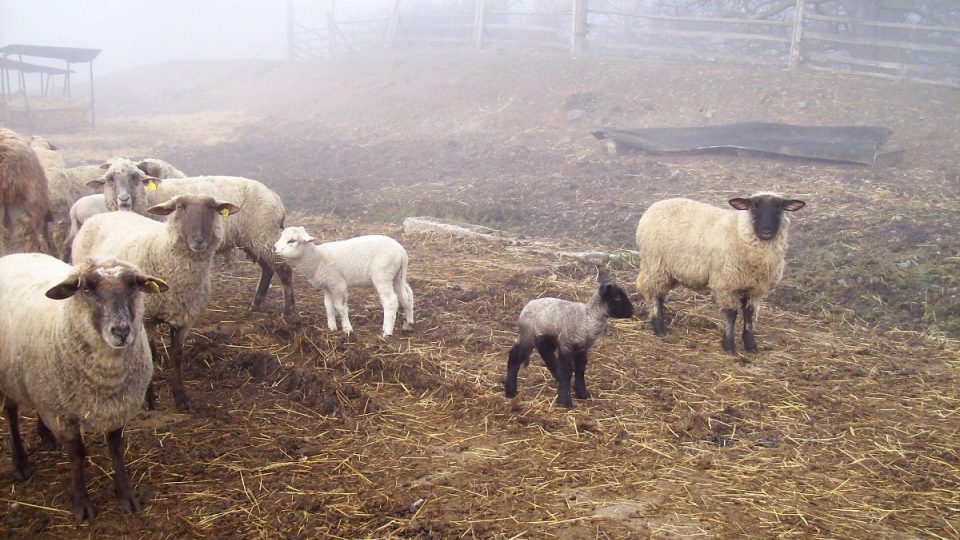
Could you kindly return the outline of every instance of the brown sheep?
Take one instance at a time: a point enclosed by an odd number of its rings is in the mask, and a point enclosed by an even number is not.
[[[48,191],[47,178],[36,154],[27,141],[11,130],[0,127],[0,254],[19,252],[39,252],[45,248],[47,232],[46,226],[49,213]]]

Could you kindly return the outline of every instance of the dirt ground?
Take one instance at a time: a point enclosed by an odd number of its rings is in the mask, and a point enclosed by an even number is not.
[[[413,330],[382,340],[376,295],[360,289],[351,295],[352,337],[327,331],[320,293],[297,279],[297,323],[280,320],[281,294],[274,288],[260,314],[247,311],[256,281],[255,266],[240,258],[218,263],[211,303],[188,343],[187,389],[196,407],[185,414],[174,410],[161,361],[158,374],[159,411],[144,412],[127,428],[128,468],[145,510],[123,517],[112,496],[109,455],[99,437],[88,437],[88,484],[99,515],[92,525],[74,526],[64,488],[69,472],[63,454],[40,451],[35,433],[25,438],[37,472],[25,483],[13,483],[6,454],[1,462],[0,533],[8,537],[253,538],[668,538],[715,537],[960,538],[960,456],[957,442],[960,243],[955,233],[960,205],[960,96],[957,90],[815,72],[599,57],[420,52],[346,58],[289,65],[269,62],[180,63],[118,73],[98,81],[99,126],[95,133],[43,132],[74,163],[119,155],[163,157],[190,174],[237,174],[259,179],[277,191],[291,212],[287,220],[326,240],[376,231],[400,238],[410,254],[417,323]],[[534,297],[554,296],[585,301],[596,288],[594,266],[505,244],[402,234],[398,225],[405,216],[429,215],[486,225],[553,245],[581,249],[630,249],[637,218],[655,200],[680,194],[715,204],[763,188],[808,201],[792,222],[787,275],[759,312],[759,355],[729,357],[720,350],[719,316],[705,295],[679,290],[668,299],[670,335],[655,339],[644,316],[617,322],[592,350],[586,379],[594,396],[568,411],[553,405],[556,388],[536,355],[521,372],[519,397],[506,400],[500,383],[520,308]],[[602,125],[621,127],[697,125],[752,120],[818,124],[876,124],[894,128],[890,144],[905,149],[904,163],[888,168],[725,154],[686,156],[608,155],[590,131]],[[632,294],[636,269],[627,261],[610,264],[610,271]]]

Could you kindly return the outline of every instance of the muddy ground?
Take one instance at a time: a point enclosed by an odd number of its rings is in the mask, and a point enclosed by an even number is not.
[[[281,322],[279,292],[273,290],[262,313],[247,312],[256,278],[254,266],[241,259],[219,263],[210,307],[189,342],[188,388],[196,407],[186,414],[174,411],[160,363],[160,410],[142,413],[127,430],[129,471],[144,502],[144,512],[122,517],[111,496],[109,458],[97,436],[89,439],[91,497],[101,513],[91,526],[74,527],[62,488],[69,471],[62,454],[39,451],[35,434],[26,439],[38,472],[25,483],[8,482],[0,531],[8,536],[245,537],[587,538],[784,537],[960,537],[960,459],[956,438],[960,249],[955,231],[960,190],[960,94],[956,90],[814,72],[557,55],[511,56],[489,53],[399,53],[288,65],[266,62],[164,65],[112,75],[97,84],[101,115],[96,133],[44,131],[75,162],[120,155],[161,157],[192,174],[237,174],[259,179],[280,193],[290,211],[288,224],[302,224],[322,239],[374,232],[392,234],[408,247],[417,312],[415,329],[381,341],[376,296],[359,290],[350,299],[355,334],[348,338],[325,330],[321,295],[298,279],[298,322]],[[714,203],[762,189],[774,189],[809,202],[793,219],[787,276],[759,313],[760,354],[733,358],[720,353],[718,315],[704,295],[682,291],[670,296],[670,336],[656,340],[642,317],[617,323],[593,350],[586,378],[594,396],[568,411],[552,405],[555,389],[537,357],[521,372],[519,397],[504,399],[500,382],[519,310],[531,298],[550,295],[586,301],[594,288],[594,267],[557,256],[503,245],[401,234],[398,224],[407,215],[430,215],[498,227],[514,235],[577,248],[630,249],[637,218],[655,200],[679,194]],[[722,154],[683,156],[608,155],[589,132],[602,125],[621,127],[696,125],[751,120],[820,124],[880,124],[894,128],[891,144],[905,149],[904,163],[888,168]],[[635,269],[622,261],[609,268],[632,294]]]

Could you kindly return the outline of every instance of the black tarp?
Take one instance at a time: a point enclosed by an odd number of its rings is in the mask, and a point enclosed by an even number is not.
[[[621,145],[645,152],[658,153],[696,152],[714,149],[739,149],[795,157],[858,163],[869,165],[888,165],[899,161],[902,152],[898,150],[882,150],[882,146],[892,132],[891,128],[876,126],[804,126],[779,123],[747,122],[711,126],[626,129],[602,128],[592,134],[599,139],[610,139]]]

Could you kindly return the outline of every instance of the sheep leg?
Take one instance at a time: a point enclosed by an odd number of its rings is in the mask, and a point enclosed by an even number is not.
[[[336,311],[340,318],[340,322],[343,332],[349,335],[352,331],[352,326],[349,320],[348,297],[348,293],[346,285],[342,285],[333,291],[333,304]]]
[[[722,342],[722,346],[725,351],[732,355],[736,355],[736,347],[734,339],[734,332],[738,311],[736,308],[730,309],[726,308],[722,310],[725,317],[725,327]]]
[[[561,350],[557,364],[558,394],[556,400],[557,404],[568,409],[573,407],[572,399],[570,395],[570,384],[573,373],[573,364],[574,356],[571,351]]]
[[[391,283],[378,283],[375,285],[384,313],[382,334],[383,338],[392,335],[395,324],[398,307],[398,299]]]
[[[263,258],[258,256],[248,248],[243,248],[244,252],[255,262],[261,267],[261,273],[254,299],[250,308],[251,311],[259,311],[263,300],[269,288],[274,272],[273,268]]]
[[[144,398],[143,408],[147,410],[156,410],[156,401],[152,378],[148,383]],[[152,361],[157,363],[158,357],[156,343],[154,336],[151,333],[148,337],[148,342],[150,350]]]
[[[661,337],[666,335],[667,331],[664,319],[664,307],[665,295],[658,295],[655,300],[655,304],[651,311],[651,321],[653,329],[655,335]]]
[[[331,291],[324,291],[324,303],[328,328],[330,330],[335,332],[337,329],[336,315],[334,307],[334,303]]]
[[[560,375],[557,369],[557,361],[556,352],[558,345],[557,339],[552,336],[543,336],[536,341],[537,349],[546,366],[555,380],[560,381]]]
[[[522,365],[528,362],[529,356],[532,352],[532,348],[526,341],[515,344],[511,349],[508,356],[507,370],[504,382],[504,388],[505,396],[509,398],[516,396],[517,392],[517,379],[519,370]]]
[[[751,304],[745,295],[741,300],[743,312],[744,326],[742,336],[744,347],[749,353],[758,353],[758,349],[756,344],[753,327],[755,308],[752,303]]]
[[[178,327],[170,326],[171,342],[171,346],[169,354],[173,371],[172,392],[177,410],[181,411],[185,411],[190,409],[189,399],[184,388],[182,369],[182,359],[185,340],[190,328],[188,327]]]
[[[575,376],[574,391],[575,396],[579,399],[589,399],[591,396],[586,387],[585,380],[585,371],[587,363],[587,350],[579,350],[574,352],[574,374]]]
[[[394,280],[394,291],[399,299],[400,305],[404,311],[404,320],[402,324],[402,329],[407,330],[414,324],[414,300],[412,290],[409,285],[403,279],[401,273],[398,273]]]
[[[87,491],[84,473],[85,451],[78,423],[74,423],[68,427],[63,435],[63,442],[70,461],[71,477],[71,491],[72,509],[75,519],[78,524],[86,520],[91,520],[96,516]]]
[[[31,477],[32,471],[29,466],[26,452],[23,443],[19,427],[19,421],[18,406],[15,404],[6,404],[4,408],[10,431],[11,447],[11,454],[13,465],[13,478],[18,481],[23,481]]]
[[[124,450],[123,432],[122,428],[108,433],[106,437],[114,469],[115,494],[117,498],[123,513],[132,513],[140,510],[141,506],[140,502],[134,491],[130,486],[124,462]]]
[[[53,451],[57,449],[57,441],[55,436],[39,415],[37,416],[37,432],[41,441],[42,448],[49,451]]]
[[[295,302],[293,284],[293,273],[292,268],[281,262],[275,265],[274,269],[282,285],[284,298],[283,316],[286,318],[292,316],[295,306]]]

